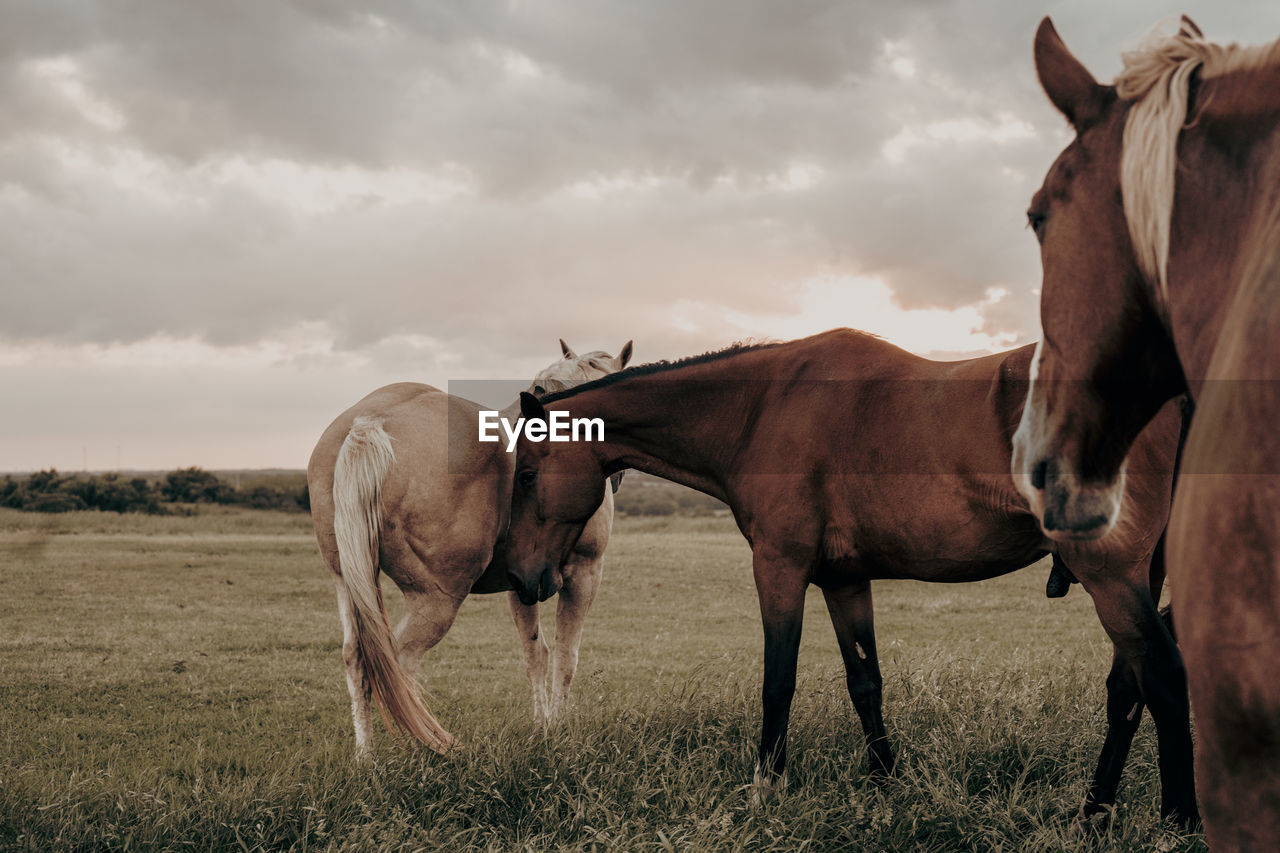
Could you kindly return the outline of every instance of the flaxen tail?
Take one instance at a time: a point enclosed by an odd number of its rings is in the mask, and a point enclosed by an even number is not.
[[[340,564],[340,576],[347,589],[350,624],[354,627],[361,664],[384,722],[394,732],[394,724],[417,740],[442,753],[455,742],[424,704],[415,681],[399,664],[379,582],[379,564],[381,513],[381,486],[394,458],[390,437],[383,429],[380,419],[357,416],[338,453],[333,479],[334,525]]]

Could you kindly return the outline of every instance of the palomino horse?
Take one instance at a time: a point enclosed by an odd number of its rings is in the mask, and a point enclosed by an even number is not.
[[[312,515],[321,553],[333,574],[344,635],[343,655],[359,754],[367,754],[371,747],[370,700],[375,696],[384,720],[440,752],[453,742],[422,701],[413,677],[423,655],[444,637],[467,593],[508,591],[501,542],[507,524],[514,459],[502,443],[477,443],[479,405],[424,384],[398,383],[374,391],[336,419],[324,432],[309,461],[308,476]],[[575,670],[583,622],[597,591],[613,518],[612,491],[602,488],[602,505],[589,521],[566,566],[566,582],[557,607],[556,643],[551,698],[547,697],[547,647],[540,629],[537,608],[522,604],[514,594],[509,598],[533,691],[535,715],[545,722],[565,705]],[[540,373],[531,387],[537,391],[560,390],[623,368],[631,357],[630,341],[616,358],[599,350],[578,357],[561,341],[564,358]],[[404,616],[392,637],[377,576],[382,570],[395,582],[405,597]],[[503,413],[514,417],[517,403]]]
[[[1076,139],[1060,154],[1031,203],[1028,218],[1041,244],[1043,345],[1024,418],[1015,440],[1014,473],[1029,500],[1055,538],[1102,536],[1125,511],[1122,495],[1133,438],[1172,395],[1188,391],[1196,403],[1167,540],[1173,604],[1198,724],[1197,767],[1208,838],[1214,850],[1280,850],[1280,429],[1280,41],[1254,48],[1214,46],[1186,18],[1176,36],[1156,37],[1129,55],[1115,86],[1099,84],[1065,47],[1047,18],[1035,37],[1036,66],[1044,91],[1076,129]]]
[[[1020,418],[1033,348],[958,362],[927,361],[862,332],[837,330],[789,343],[735,348],[679,362],[638,367],[544,398],[522,395],[524,417],[546,419],[548,409],[604,420],[603,442],[519,443],[508,552],[512,584],[526,603],[552,595],[562,584],[561,568],[580,532],[599,507],[603,478],[622,468],[635,468],[682,483],[727,502],[750,545],[765,637],[763,707],[757,790],[763,797],[785,782],[786,731],[793,692],[805,594],[810,582],[822,589],[841,648],[849,692],[867,738],[871,774],[881,777],[894,764],[883,721],[870,585],[877,578],[906,578],[940,582],[977,581],[1017,570],[1054,551],[1088,591],[1116,650],[1108,685],[1108,737],[1081,816],[1113,803],[1120,774],[1143,704],[1149,705],[1158,730],[1164,813],[1189,821],[1196,815],[1185,679],[1178,650],[1155,609],[1164,571],[1151,561],[1167,520],[1173,462],[1181,420],[1173,404],[1140,443],[1123,530],[1101,543],[1054,543],[1046,538],[1009,475],[1010,438]]]

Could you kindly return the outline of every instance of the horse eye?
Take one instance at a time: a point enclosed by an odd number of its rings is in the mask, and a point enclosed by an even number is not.
[[[1027,215],[1028,225],[1035,233],[1039,234],[1045,223],[1045,214],[1032,210],[1028,210]]]
[[[538,396],[544,395],[546,393],[546,389],[541,384],[536,384],[533,389],[533,393]]]
[[[530,469],[526,469],[519,472],[517,479],[519,483],[522,487],[531,487],[536,480],[537,476],[536,470]]]

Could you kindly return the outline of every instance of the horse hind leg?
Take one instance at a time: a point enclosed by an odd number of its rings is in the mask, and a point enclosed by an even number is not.
[[[572,682],[576,672],[584,622],[597,594],[602,574],[603,559],[600,555],[570,562],[566,568],[565,583],[558,596],[556,637],[553,663],[550,714],[552,720],[559,718],[567,710]]]
[[[549,723],[551,710],[548,702],[547,681],[549,650],[541,629],[538,604],[524,605],[515,592],[508,592],[508,602],[524,656],[526,673],[532,690],[534,721],[544,726]]]
[[[404,613],[394,632],[399,664],[410,677],[416,676],[424,655],[444,637],[452,625],[462,601],[437,589],[430,593],[407,591],[404,596]]]
[[[887,778],[894,767],[894,755],[887,736],[882,713],[882,677],[879,669],[874,631],[872,601],[869,583],[823,590],[845,666],[848,692],[859,717],[866,737],[870,778],[878,782]]]
[[[349,594],[341,578],[335,576],[339,611],[343,632],[343,658],[346,681],[351,701],[357,757],[364,760],[372,753],[372,713],[372,689],[364,670],[359,651],[356,633],[350,617],[351,607],[348,600]]]

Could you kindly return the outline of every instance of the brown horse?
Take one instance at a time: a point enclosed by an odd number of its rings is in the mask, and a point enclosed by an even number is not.
[[[1076,138],[1053,163],[1027,214],[1041,244],[1043,344],[1026,411],[1015,441],[1014,473],[1054,538],[1101,536],[1125,510],[1122,492],[1135,436],[1170,397],[1188,390],[1196,405],[1169,531],[1169,564],[1174,608],[1198,726],[1197,769],[1209,841],[1215,850],[1280,850],[1280,429],[1280,65],[1280,41],[1257,48],[1220,47],[1206,41],[1185,17],[1177,35],[1156,38],[1127,56],[1116,85],[1100,85],[1065,47],[1047,18],[1035,37],[1035,63],[1044,91],[1076,129]]]
[[[501,541],[507,525],[514,460],[502,443],[477,442],[480,405],[420,383],[397,383],[376,390],[338,417],[323,434],[310,459],[308,477],[313,521],[322,555],[333,574],[344,635],[343,656],[352,707],[358,755],[371,749],[370,700],[375,696],[384,721],[441,752],[453,742],[424,704],[412,677],[424,654],[444,637],[468,593],[508,591]],[[576,666],[582,625],[597,590],[613,518],[612,490],[602,489],[601,504],[566,564],[566,582],[557,607],[556,645],[551,698],[547,697],[547,651],[536,608],[509,597],[533,692],[535,717],[545,723],[565,705]],[[629,341],[617,358],[598,350],[579,357],[561,340],[564,357],[539,374],[531,387],[539,392],[562,389],[622,369],[632,355]],[[405,595],[404,617],[392,637],[377,576],[384,571]],[[514,418],[516,403],[502,413]]]
[[[599,503],[603,478],[629,466],[673,480],[727,502],[750,546],[765,636],[762,734],[756,788],[762,796],[785,782],[786,736],[806,590],[811,582],[823,591],[844,659],[848,690],[865,732],[872,776],[886,774],[894,764],[883,721],[870,585],[877,578],[904,578],[940,582],[978,581],[1020,569],[1051,551],[1067,565],[1091,596],[1116,650],[1108,685],[1108,737],[1082,813],[1085,817],[1114,802],[1119,775],[1145,702],[1158,728],[1164,813],[1191,821],[1195,808],[1185,677],[1175,643],[1155,610],[1164,570],[1152,560],[1166,522],[1180,419],[1174,405],[1140,442],[1122,531],[1101,543],[1054,543],[1046,538],[1009,475],[1010,438],[1021,414],[1033,348],[958,362],[927,361],[862,332],[837,330],[789,343],[736,348],[683,361],[638,367],[544,398],[521,395],[524,417],[544,420],[557,410],[604,421],[603,442],[538,443],[523,438],[517,448],[516,483],[507,545],[512,584],[526,603],[552,595],[561,585],[561,567]]]

